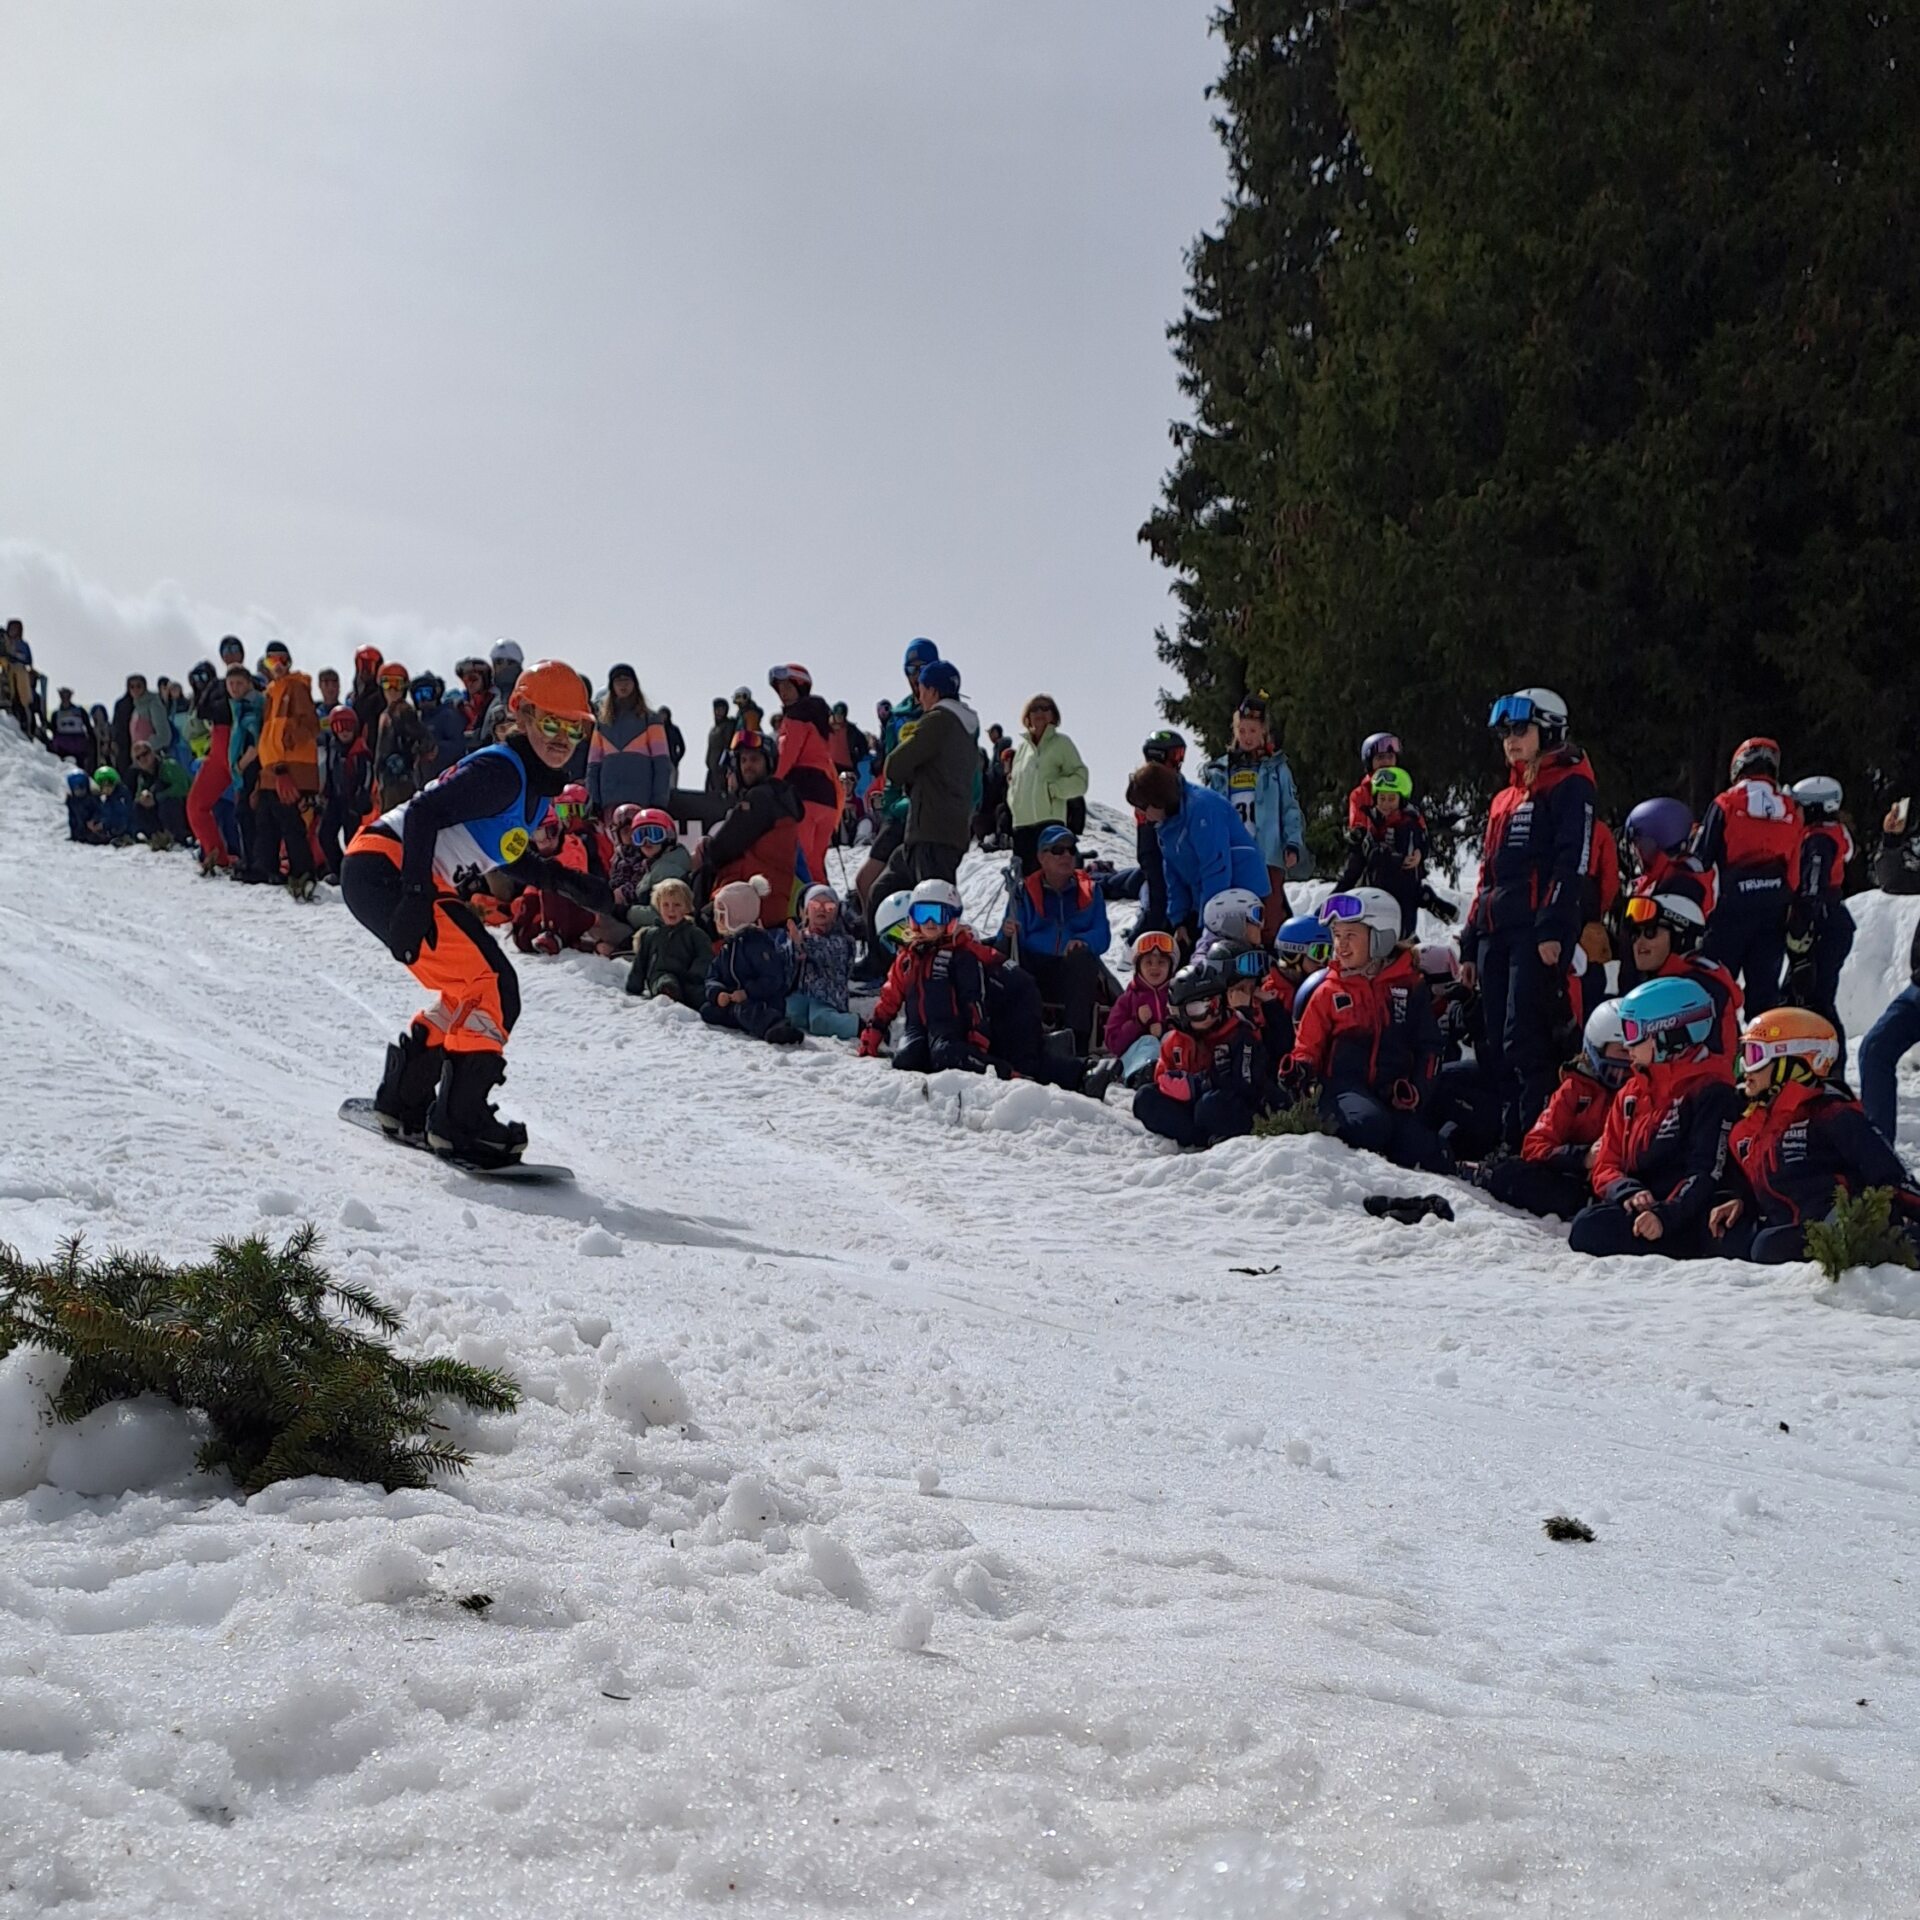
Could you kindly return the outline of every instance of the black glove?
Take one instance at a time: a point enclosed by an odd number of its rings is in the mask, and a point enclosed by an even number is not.
[[[407,885],[390,921],[386,937],[390,951],[401,964],[411,966],[416,962],[422,949],[438,946],[434,921],[435,903],[432,889],[423,886]]]
[[[590,912],[610,915],[614,910],[614,896],[611,888],[603,877],[554,864],[552,886],[562,897]]]

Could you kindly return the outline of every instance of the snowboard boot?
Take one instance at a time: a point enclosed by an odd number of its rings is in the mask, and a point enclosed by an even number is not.
[[[445,1057],[444,1049],[427,1045],[425,1025],[416,1021],[400,1039],[387,1047],[385,1072],[373,1105],[382,1128],[388,1135],[417,1144],[424,1138],[428,1115],[438,1086]]]
[[[1106,1092],[1121,1076],[1123,1065],[1120,1056],[1107,1056],[1091,1063],[1088,1067],[1080,1090],[1088,1099],[1103,1103]]]
[[[778,1046],[792,1046],[802,1044],[805,1037],[801,1031],[783,1019],[774,1023],[766,1032],[764,1036],[766,1043]]]
[[[445,1067],[426,1123],[427,1144],[434,1151],[488,1166],[506,1165],[519,1160],[527,1143],[527,1131],[522,1123],[501,1121],[487,1097],[505,1076],[504,1057],[497,1053],[444,1053]]]

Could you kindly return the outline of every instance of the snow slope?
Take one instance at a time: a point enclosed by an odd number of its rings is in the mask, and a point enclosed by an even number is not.
[[[1246,1143],[1175,1157],[1120,1112],[1030,1086],[905,1078],[819,1042],[787,1057],[621,995],[617,967],[579,957],[530,964],[504,1105],[580,1174],[573,1191],[486,1186],[340,1126],[337,1100],[372,1083],[411,986],[338,904],[198,881],[184,858],[68,846],[50,768],[0,738],[0,929],[7,1045],[0,1236],[42,1254],[72,1230],[185,1256],[212,1236],[317,1219],[338,1262],[404,1308],[420,1345],[508,1365],[528,1389],[520,1416],[475,1425],[473,1473],[428,1495],[303,1482],[246,1501],[182,1471],[178,1422],[149,1408],[81,1440],[19,1425],[28,1394],[0,1379],[0,1915],[614,1914],[1331,1916],[1911,1914],[1920,1896],[1920,1323],[1912,1275],[1821,1287],[1810,1271],[1591,1262],[1465,1193],[1456,1226],[1374,1223],[1358,1197],[1410,1183],[1321,1139]],[[1595,1527],[1593,1546],[1550,1544],[1540,1521],[1564,1509]]]

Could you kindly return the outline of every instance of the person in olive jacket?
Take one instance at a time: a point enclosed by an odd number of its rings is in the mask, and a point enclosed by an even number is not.
[[[902,851],[894,858],[905,877],[874,890],[876,897],[930,878],[956,883],[960,862],[968,844],[978,769],[979,719],[960,699],[961,674],[950,661],[934,661],[922,670],[914,694],[920,716],[887,758],[884,777],[907,793],[909,803]]]

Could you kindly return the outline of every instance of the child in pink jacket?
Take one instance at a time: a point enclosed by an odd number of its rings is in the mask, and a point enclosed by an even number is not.
[[[1120,1081],[1129,1088],[1143,1083],[1151,1076],[1159,1051],[1160,1040],[1168,1022],[1169,1001],[1167,989],[1176,956],[1171,934],[1151,930],[1140,935],[1134,945],[1134,977],[1110,1011],[1104,1031],[1105,1047],[1120,1063]]]

